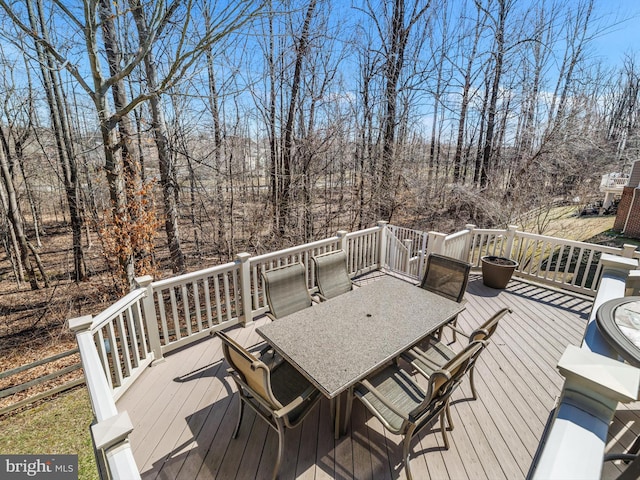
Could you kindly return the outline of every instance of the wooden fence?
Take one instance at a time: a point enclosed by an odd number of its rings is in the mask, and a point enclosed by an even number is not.
[[[31,389],[36,389],[82,368],[79,358],[77,361],[70,365],[57,369],[53,373],[48,373],[22,383],[12,385],[0,390],[0,400],[7,399],[13,396]],[[9,404],[0,409],[0,415],[6,414],[56,394],[63,392],[80,385],[84,384],[84,376],[81,376],[49,388],[45,387],[34,394],[14,402],[9,401]],[[0,380],[8,379],[17,376],[35,368],[44,366],[79,353],[79,349],[73,349],[9,370],[0,373]]]

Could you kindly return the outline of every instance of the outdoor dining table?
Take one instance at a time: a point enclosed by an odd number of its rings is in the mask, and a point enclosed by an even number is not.
[[[596,314],[596,320],[598,328],[606,340],[616,351],[622,358],[635,367],[640,367],[640,296],[630,296],[609,300],[601,305]]]
[[[451,320],[464,309],[464,305],[423,289],[411,283],[386,274],[381,279],[354,289],[349,292],[297,312],[258,328],[258,333],[284,358],[312,383],[326,397],[333,401],[336,439],[346,426],[341,425],[339,396],[368,375]]]

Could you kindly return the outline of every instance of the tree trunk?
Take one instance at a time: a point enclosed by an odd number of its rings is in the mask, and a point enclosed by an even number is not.
[[[17,240],[21,262],[26,271],[27,277],[32,290],[38,290],[39,286],[37,280],[34,269],[30,260],[28,240],[24,231],[21,214],[19,210],[17,198],[12,176],[11,175],[8,162],[5,153],[4,148],[0,146],[0,171],[5,188],[7,200],[7,205],[8,209],[7,213]]]
[[[72,243],[74,263],[74,280],[78,282],[86,278],[86,266],[82,241],[82,235],[84,224],[84,217],[80,203],[80,191],[77,164],[73,148],[73,142],[67,114],[67,104],[64,96],[61,91],[59,74],[55,67],[55,63],[50,53],[45,51],[37,41],[36,47],[52,123],[56,141],[58,161],[62,171],[72,230]],[[32,28],[39,31],[44,39],[48,41],[49,35],[44,17],[42,1],[37,0],[37,20],[30,1],[28,5]]]
[[[507,13],[506,2],[509,0],[498,0],[499,10],[497,23],[495,27],[495,50],[494,54],[495,60],[491,91],[488,106],[486,128],[482,158],[480,173],[480,188],[486,188],[489,182],[489,172],[495,147],[494,142],[497,103],[499,92],[500,83],[503,67],[504,52],[505,44],[504,38],[506,17]]]
[[[307,8],[304,22],[302,28],[301,33],[296,46],[296,53],[294,71],[291,85],[290,100],[284,130],[282,170],[280,174],[282,181],[280,192],[279,207],[278,232],[280,236],[284,236],[289,218],[291,186],[291,180],[293,156],[293,135],[295,114],[298,97],[298,93],[300,89],[303,61],[306,54],[311,20],[312,20],[317,1],[315,0],[310,0]]]
[[[163,199],[165,228],[172,265],[174,273],[182,273],[186,271],[186,264],[180,241],[178,218],[179,218],[176,197],[177,182],[172,154],[169,148],[168,131],[162,107],[160,103],[160,95],[157,91],[158,76],[154,58],[151,49],[144,58],[147,88],[151,92],[150,99],[152,118],[152,125],[157,150]],[[138,0],[128,0],[133,14],[141,43],[145,44],[148,42],[149,32],[143,9]]]

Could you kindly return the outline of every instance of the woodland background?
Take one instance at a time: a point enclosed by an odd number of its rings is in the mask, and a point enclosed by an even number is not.
[[[212,0],[50,0],[0,0],[0,236],[3,250],[0,259],[0,347],[7,353],[0,369],[40,344],[73,344],[64,324],[68,318],[96,312],[130,287],[135,277],[149,272],[157,278],[227,261],[240,251],[259,253],[332,235],[339,229],[357,230],[383,219],[412,228],[450,232],[470,222],[488,228],[518,221],[528,213],[568,201],[586,202],[597,190],[601,174],[626,171],[638,157],[640,69],[632,51],[613,66],[594,54],[593,41],[627,19],[600,13],[596,0],[354,0],[348,3],[325,0],[216,1]]]

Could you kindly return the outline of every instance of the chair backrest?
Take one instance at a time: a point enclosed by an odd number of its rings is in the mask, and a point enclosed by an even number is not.
[[[279,409],[283,407],[279,401],[275,398],[271,389],[270,378],[270,371],[269,367],[245,349],[221,330],[215,333],[222,340],[223,354],[225,358],[235,373],[245,385],[251,389],[251,394],[258,395],[275,410]]]
[[[421,283],[420,287],[438,294],[455,301],[460,302],[462,301],[467,286],[471,264],[454,258],[436,254],[429,254],[427,261],[427,266],[426,271]]]
[[[425,412],[429,412],[435,407],[441,406],[449,397],[455,389],[461,382],[464,376],[474,364],[478,356],[487,344],[483,341],[477,340],[464,347],[461,351],[438,370],[437,370],[430,375],[427,391],[424,401],[413,410],[409,415],[409,419],[414,421],[420,418]]]
[[[512,310],[509,308],[503,308],[497,312],[480,326],[473,331],[469,336],[469,341],[470,343],[476,340],[481,340],[488,341],[493,334],[496,330],[498,326],[500,320],[504,315],[508,313],[512,313]]]
[[[352,289],[352,284],[348,273],[347,260],[347,256],[344,250],[337,250],[313,257],[315,268],[316,283],[321,295],[326,298],[331,298],[347,292]]]
[[[265,284],[265,295],[271,314],[276,318],[282,318],[282,317],[311,306],[312,300],[307,285],[305,267],[301,262],[292,264],[262,272],[262,276]]]

